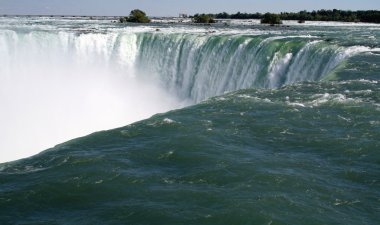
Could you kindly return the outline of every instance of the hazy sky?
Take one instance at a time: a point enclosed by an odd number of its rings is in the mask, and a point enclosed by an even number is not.
[[[283,0],[186,0],[93,0],[0,0],[0,14],[41,14],[48,15],[52,14],[79,15],[128,15],[131,10],[137,8],[144,10],[151,16],[174,16],[180,13],[186,13],[190,14],[206,12],[214,13],[225,11],[229,13],[244,12],[270,12],[293,11],[321,9],[328,9],[363,10],[380,9],[380,0]]]

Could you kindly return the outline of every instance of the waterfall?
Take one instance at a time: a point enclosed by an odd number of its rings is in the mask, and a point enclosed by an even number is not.
[[[58,143],[99,130],[113,128],[146,118],[156,113],[182,107],[190,103],[196,103],[209,97],[244,88],[276,88],[284,85],[302,81],[314,81],[318,80],[335,68],[342,61],[358,52],[365,51],[364,47],[343,47],[309,36],[282,36],[260,35],[160,32],[138,32],[132,31],[104,32],[65,30],[44,30],[0,29],[0,103],[2,107],[0,114],[0,124],[2,124],[0,149],[5,153],[0,158],[5,161],[27,156]]]

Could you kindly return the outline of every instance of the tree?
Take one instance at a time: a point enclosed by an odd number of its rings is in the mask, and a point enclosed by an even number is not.
[[[149,23],[150,21],[150,19],[146,16],[145,12],[142,11],[138,9],[134,9],[136,10],[132,10],[128,19],[127,18],[127,22],[144,23]]]
[[[138,9],[136,9],[131,11],[129,17],[122,17],[118,20],[122,23],[126,22],[141,23],[149,23],[150,21],[150,19],[146,16],[145,12],[142,11]]]
[[[282,24],[282,22],[279,15],[277,14],[266,13],[262,19],[261,18],[261,23],[264,24],[272,24],[270,25],[278,24]]]
[[[194,14],[193,21],[195,23],[215,23],[215,22],[214,18],[208,15],[204,14],[196,14],[195,16]]]
[[[225,12],[221,13],[220,13],[216,15],[217,18],[224,19],[228,19],[229,18],[229,14]]]
[[[217,14],[205,14],[211,18],[213,17],[219,19],[262,19],[262,23],[277,24],[281,23],[281,20],[297,20],[301,22],[306,21],[334,21],[357,22],[365,22],[380,23],[380,10],[354,11],[346,10],[340,10],[336,9],[330,10],[320,9],[322,10],[313,11],[309,12],[305,10],[298,12],[282,12],[279,14],[272,14],[268,13],[264,15],[260,13],[244,13],[238,12],[235,14],[229,14],[224,12]],[[279,19],[275,18],[279,15]],[[196,14],[197,17],[201,15]],[[202,19],[199,20],[202,21]]]

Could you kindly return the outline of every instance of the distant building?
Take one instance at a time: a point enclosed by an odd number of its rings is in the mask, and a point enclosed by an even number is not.
[[[188,18],[188,15],[184,13],[180,13],[179,16],[181,18]]]

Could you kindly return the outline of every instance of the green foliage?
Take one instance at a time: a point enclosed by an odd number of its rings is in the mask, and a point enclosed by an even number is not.
[[[195,23],[215,23],[215,21],[213,17],[209,15],[203,14],[196,14],[195,16],[194,14],[193,21]]]
[[[146,16],[145,12],[142,11],[138,9],[134,9],[136,10],[132,10],[129,17],[128,16],[127,22],[142,23],[149,23],[150,21],[150,19]]]
[[[278,24],[282,24],[282,22],[279,15],[277,14],[266,13],[262,19],[261,18],[261,23],[264,24],[272,24],[270,25]]]
[[[145,12],[142,11],[138,9],[136,9],[131,11],[129,17],[122,17],[118,20],[122,23],[128,22],[139,23],[149,23],[150,21],[150,19],[146,16]]]
[[[309,21],[332,21],[355,22],[363,22],[380,23],[380,11],[375,10],[359,11],[349,11],[333,9],[333,10],[323,10],[313,11],[309,12],[304,10],[296,13],[290,12],[292,13],[284,12],[278,14],[281,20],[286,20]],[[217,14],[207,14],[210,16],[219,19],[264,19],[265,14],[257,13],[244,13],[238,12],[235,14],[229,14],[224,12]]]

